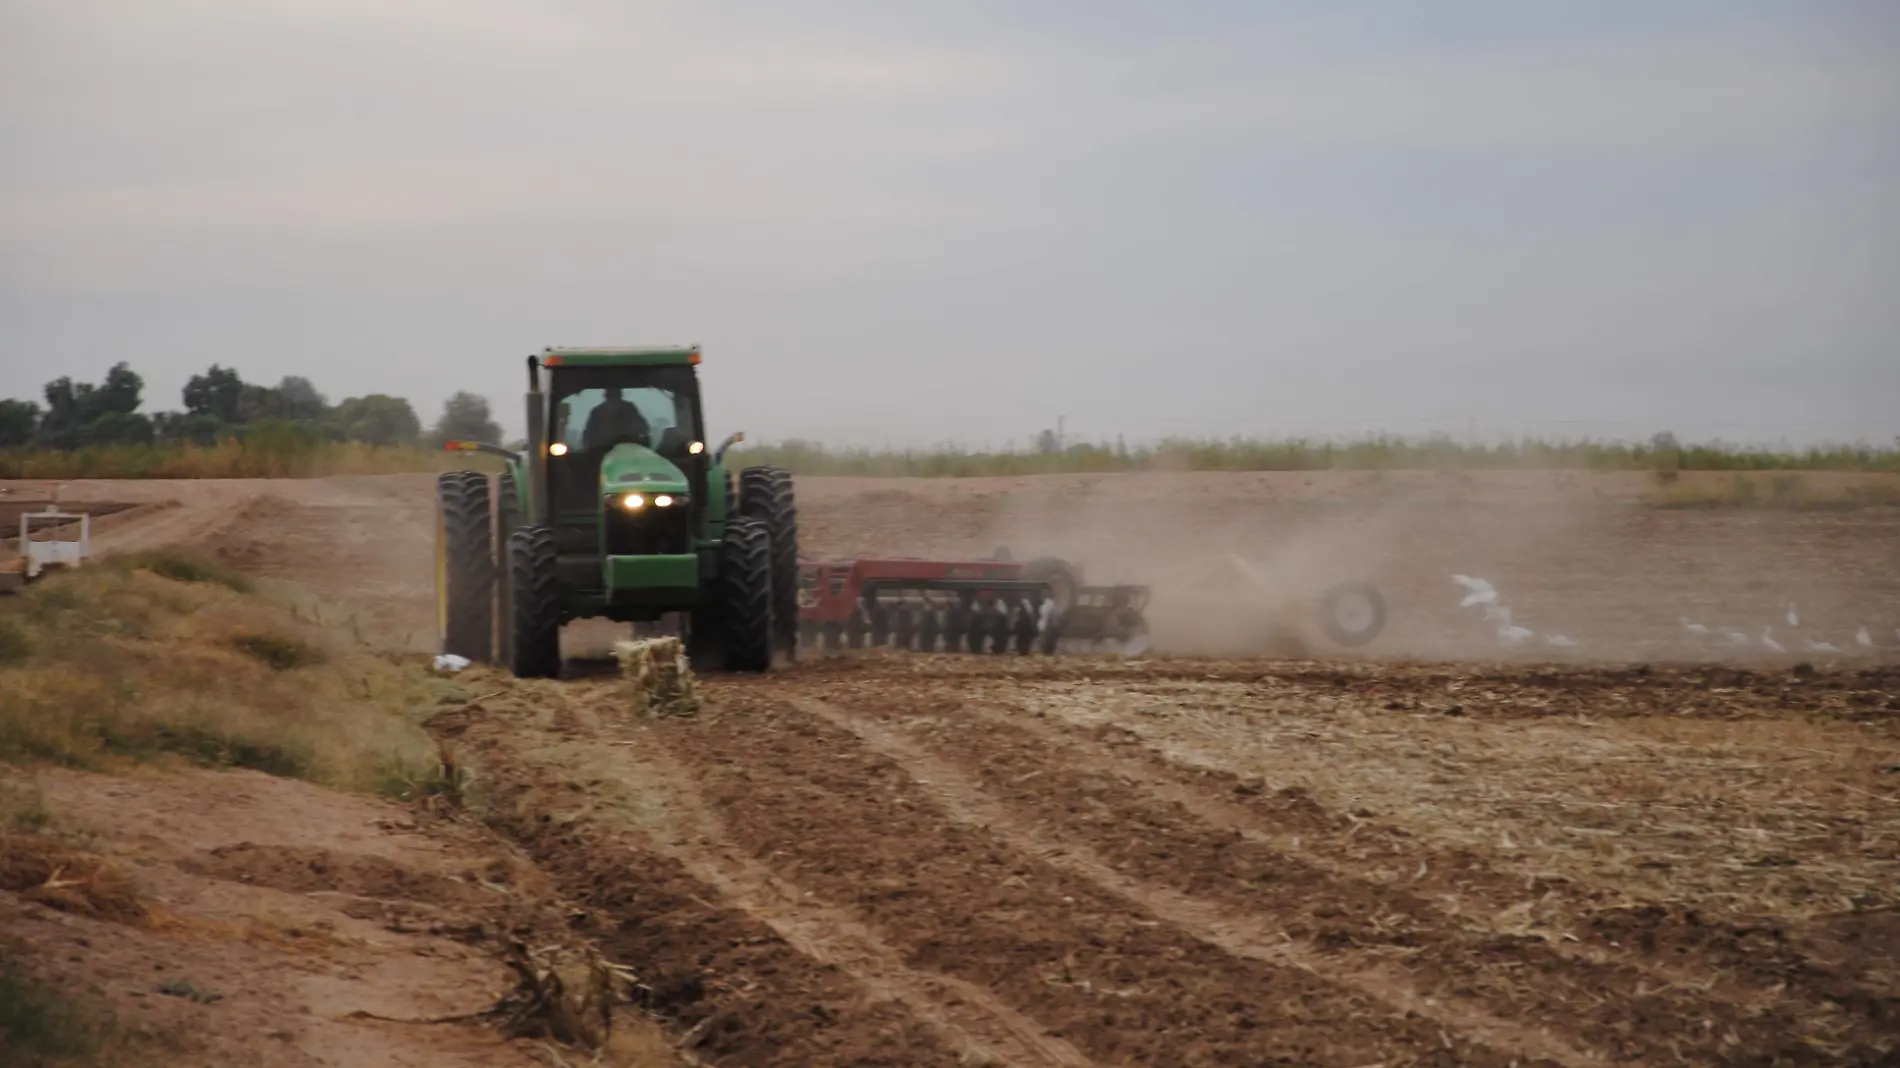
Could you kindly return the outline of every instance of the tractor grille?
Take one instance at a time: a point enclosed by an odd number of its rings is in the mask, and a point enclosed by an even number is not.
[[[684,506],[661,508],[650,506],[637,512],[629,512],[616,507],[608,508],[605,515],[605,549],[608,555],[637,555],[682,554],[692,552],[691,508]]]

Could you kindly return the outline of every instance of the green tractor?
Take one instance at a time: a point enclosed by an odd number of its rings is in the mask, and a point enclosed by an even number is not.
[[[500,662],[519,677],[559,677],[562,668],[560,628],[569,621],[596,617],[633,624],[673,622],[683,632],[694,669],[759,672],[795,657],[797,644],[797,519],[791,475],[779,468],[756,465],[733,477],[724,456],[742,433],[709,450],[705,441],[696,346],[634,348],[550,348],[528,358],[527,445],[520,453],[486,444],[450,442],[449,449],[499,454],[506,464],[499,476],[463,469],[438,476],[436,581],[440,651],[476,662]]]

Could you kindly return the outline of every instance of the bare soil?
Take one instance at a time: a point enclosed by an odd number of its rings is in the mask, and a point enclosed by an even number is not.
[[[1234,551],[1293,586],[1366,576],[1388,592],[1394,622],[1373,648],[1298,658],[1215,655],[1203,620],[1175,620],[1152,658],[907,657],[871,652],[815,657],[769,677],[704,679],[705,712],[691,719],[637,720],[617,679],[517,682],[478,667],[430,728],[476,776],[468,822],[446,822],[251,774],[105,782],[47,773],[49,809],[85,820],[186,930],[277,910],[271,935],[180,936],[0,897],[5,929],[126,999],[155,962],[226,990],[210,1005],[145,997],[214,1042],[218,1063],[301,1063],[279,1048],[349,1064],[404,1063],[406,1035],[437,1062],[532,1054],[467,1022],[421,1025],[350,1016],[451,1016],[492,1000],[503,984],[490,931],[497,922],[561,922],[635,971],[642,1004],[682,1057],[719,1065],[1676,1065],[1874,1065],[1900,1062],[1900,523],[1894,511],[1663,511],[1637,507],[1614,478],[1174,475],[930,482],[803,479],[799,499],[806,549],[831,555],[1062,554],[1084,560],[1093,579],[1155,582],[1157,611],[1197,566]],[[299,583],[348,608],[369,640],[422,653],[432,640],[430,479],[401,476],[298,483],[68,484],[63,498],[143,503],[99,536],[108,550],[184,541],[252,572]],[[1576,652],[1502,650],[1448,578],[1455,571],[1493,580],[1526,625],[1575,637]],[[1786,656],[1689,638],[1681,617],[1782,638]],[[1845,648],[1828,656],[1799,648],[1809,635]]]

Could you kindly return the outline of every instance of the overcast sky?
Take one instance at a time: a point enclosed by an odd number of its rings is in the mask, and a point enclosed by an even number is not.
[[[177,408],[184,378],[216,361],[260,382],[303,373],[330,396],[397,392],[430,420],[456,388],[481,392],[518,428],[523,357],[546,344],[702,343],[711,429],[852,443],[1023,442],[1060,415],[1082,436],[1466,431],[1736,439],[1891,439],[1900,426],[1900,5],[1883,0],[1395,0],[1391,3],[1078,0],[716,2],[425,0],[0,0],[0,395],[28,397],[60,372],[94,380],[121,358],[147,377],[147,410]]]

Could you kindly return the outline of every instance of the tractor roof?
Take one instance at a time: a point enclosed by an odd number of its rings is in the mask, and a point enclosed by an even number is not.
[[[548,347],[543,350],[541,363],[546,366],[631,366],[697,364],[700,359],[699,346],[684,346],[590,347]]]

